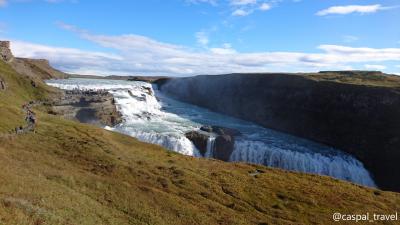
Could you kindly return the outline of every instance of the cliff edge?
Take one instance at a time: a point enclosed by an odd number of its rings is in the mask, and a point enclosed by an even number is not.
[[[0,54],[1,60],[5,61],[5,62],[10,64],[13,68],[15,70],[19,73],[29,77],[33,80],[39,81],[37,80],[39,79],[43,80],[48,79],[60,79],[68,77],[68,74],[62,72],[58,70],[53,68],[48,60],[44,59],[34,59],[22,58],[14,57],[11,50],[10,45],[10,41],[0,41]]]

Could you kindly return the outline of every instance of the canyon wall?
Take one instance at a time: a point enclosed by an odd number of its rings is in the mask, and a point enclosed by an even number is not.
[[[378,73],[371,76],[372,81],[367,79],[366,83],[373,84],[374,79],[378,79],[378,84],[369,86],[347,82],[338,82],[327,79],[312,79],[306,75],[286,74],[236,74],[213,76],[202,76],[162,80],[159,86],[161,91],[177,99],[232,116],[257,123],[265,127],[271,128],[332,146],[352,154],[365,164],[372,174],[379,187],[388,190],[400,191],[400,159],[400,89],[387,84],[385,76]],[[343,73],[341,78],[349,80],[354,75],[360,76],[360,74],[347,74]]]

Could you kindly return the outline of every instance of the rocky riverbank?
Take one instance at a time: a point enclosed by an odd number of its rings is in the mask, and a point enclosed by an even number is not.
[[[263,126],[281,131],[329,145],[343,150],[353,155],[363,162],[381,188],[388,190],[400,191],[400,174],[392,172],[400,170],[400,137],[400,79],[377,72],[359,72],[326,72],[318,74],[237,74],[214,76],[202,76],[164,80],[159,82],[162,91],[182,101],[188,102],[211,110],[257,123]]]
[[[64,91],[60,98],[55,99],[49,112],[50,114],[61,115],[66,118],[78,121],[84,123],[93,124],[99,126],[114,126],[122,122],[122,115],[118,111],[113,96],[109,93],[105,91],[89,90],[82,91],[80,90],[73,90],[69,91]]]

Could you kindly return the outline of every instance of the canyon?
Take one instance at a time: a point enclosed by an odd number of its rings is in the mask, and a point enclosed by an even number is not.
[[[158,82],[161,91],[177,99],[228,115],[257,123],[265,127],[288,133],[341,149],[351,154],[361,161],[372,174],[379,187],[387,190],[400,191],[400,174],[391,172],[400,170],[400,137],[400,78],[378,72],[353,71],[327,72],[310,74],[233,74],[213,76],[201,76],[182,78],[163,79]]]

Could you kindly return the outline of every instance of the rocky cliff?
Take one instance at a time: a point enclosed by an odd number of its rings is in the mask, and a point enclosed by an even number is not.
[[[67,78],[68,74],[62,72],[56,69],[55,69],[51,66],[49,61],[44,59],[35,59],[19,58],[15,58],[10,64],[18,73],[26,75],[32,78],[38,78],[42,80],[53,79],[60,79]]]
[[[102,91],[85,91],[74,90],[70,91],[64,91],[60,98],[54,99],[51,105],[52,107],[49,113],[55,115],[62,115],[64,118],[95,125],[103,127],[104,126],[108,126],[112,127],[122,122],[122,115],[117,109],[114,98],[110,93]]]
[[[8,63],[19,73],[29,77],[29,78],[33,80],[38,81],[37,79],[45,80],[46,79],[56,79],[65,78],[69,75],[58,70],[53,68],[48,60],[44,59],[36,59],[20,58],[14,57],[10,48],[10,41],[0,41],[0,59]]]
[[[14,58],[14,57],[10,49],[10,42],[8,41],[0,41],[0,58],[4,61],[9,62],[13,60]]]
[[[400,174],[393,171],[400,171],[400,80],[396,77],[384,75],[378,72],[327,72],[316,74],[237,74],[214,76],[201,76],[186,78],[172,79],[162,83],[161,90],[180,100],[201,106],[225,114],[254,122],[266,127],[275,129],[339,148],[357,157],[370,170],[379,186],[388,190],[400,191]]]
[[[52,106],[48,113],[55,115],[61,115],[65,118],[101,126],[114,126],[122,121],[121,115],[117,110],[113,97],[110,93],[91,91],[84,92],[76,91],[62,91],[55,89],[51,89],[54,94],[51,101],[46,101],[48,106]],[[16,72],[17,72],[21,79],[25,79],[29,80],[30,86],[35,89],[39,90],[43,88],[48,89],[50,88],[44,84],[44,80],[53,79],[58,79],[67,78],[69,75],[54,68],[53,68],[48,60],[44,59],[15,58],[10,49],[10,41],[0,41],[0,55],[2,60]],[[0,91],[5,91],[7,87],[7,82],[1,77],[5,76],[0,73]]]

